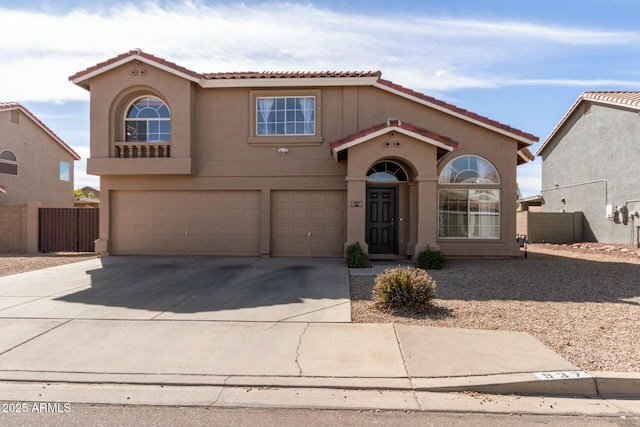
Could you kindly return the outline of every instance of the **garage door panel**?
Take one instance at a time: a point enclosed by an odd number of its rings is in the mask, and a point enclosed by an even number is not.
[[[255,256],[259,254],[260,191],[115,191],[113,196],[112,215],[112,253],[117,254],[169,254],[236,255]]]
[[[341,257],[343,253],[343,246],[346,239],[346,191],[273,191],[272,196],[272,218],[271,253],[275,256],[310,256]]]
[[[329,233],[329,237],[336,238],[341,238],[345,236],[346,235],[346,231],[344,226],[336,226],[334,227],[329,227],[328,229]]]

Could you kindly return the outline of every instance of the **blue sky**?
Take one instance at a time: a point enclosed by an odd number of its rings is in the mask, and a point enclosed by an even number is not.
[[[75,186],[99,185],[98,178],[85,174],[89,140],[88,92],[68,82],[69,75],[136,47],[199,72],[232,71],[254,71],[381,70],[384,78],[537,135],[542,141],[583,91],[640,90],[640,30],[636,22],[640,12],[640,0],[483,0],[397,0],[393,2],[377,0],[245,1],[160,1],[134,2],[114,0],[70,1],[0,1],[0,27],[5,35],[0,45],[0,101],[21,101],[84,158],[76,163]],[[518,169],[518,180],[524,197],[540,192],[540,159]]]

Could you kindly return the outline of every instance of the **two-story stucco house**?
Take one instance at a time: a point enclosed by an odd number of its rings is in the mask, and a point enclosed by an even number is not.
[[[640,221],[638,215],[640,208],[640,179],[637,174],[640,157],[637,142],[640,135],[640,92],[634,91],[619,92],[585,92],[577,99],[540,147],[537,153],[542,159],[542,182],[543,212],[582,212],[582,240],[621,244],[640,244]]]
[[[535,136],[384,80],[379,72],[261,72],[201,74],[135,49],[70,76],[70,81],[90,91],[91,149],[87,172],[101,177],[100,238],[95,245],[98,252],[117,254],[193,254],[271,256],[343,256],[345,246],[358,242],[373,256],[415,256],[428,245],[452,256],[514,256],[520,252],[515,240],[516,166],[533,158],[527,147],[538,140]]]
[[[31,202],[39,202],[42,206],[61,207],[73,207],[74,161],[80,159],[79,155],[59,138],[55,133],[25,107],[16,102],[2,102],[0,106],[0,189],[0,204],[21,204]]]

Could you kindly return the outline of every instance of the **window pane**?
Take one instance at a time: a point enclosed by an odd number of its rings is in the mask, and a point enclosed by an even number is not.
[[[295,111],[289,110],[287,110],[286,113],[286,120],[287,122],[291,122],[295,121],[296,116],[295,115]]]
[[[0,162],[0,174],[17,175],[18,169],[18,165],[16,164],[11,164]]]
[[[499,184],[500,180],[496,169],[490,162],[480,157],[472,155],[467,155],[458,157],[449,162],[443,169],[439,178],[439,183],[444,184],[479,184]]]
[[[295,124],[293,123],[287,123],[286,126],[286,132],[284,133],[291,135],[296,134],[295,129]]]
[[[136,118],[159,118],[159,115],[157,110],[150,108],[142,108],[138,113]]]
[[[439,237],[460,238],[500,238],[500,190],[439,190]]]
[[[127,113],[127,120],[125,120],[125,136],[124,138],[126,142],[156,142],[161,141],[166,142],[170,142],[170,113],[168,107],[160,99],[153,97],[146,97],[140,99],[133,104]]]
[[[170,118],[170,114],[167,106],[163,104],[158,110],[158,113],[159,117],[164,118]]]
[[[147,140],[146,123],[145,121],[136,121],[130,120],[126,122],[125,142],[143,142]]]
[[[279,98],[257,98],[257,104],[256,135],[311,135],[315,134],[315,113],[314,109],[315,105],[315,97],[283,97]],[[274,105],[268,114],[264,111],[270,105]]]
[[[70,181],[70,164],[67,162],[60,161],[60,180],[63,181]]]
[[[468,192],[465,190],[443,190],[439,192],[439,237],[468,237],[467,229],[468,213]]]
[[[13,161],[13,162],[17,161],[17,159],[15,155],[10,151],[9,150],[5,150],[0,153],[0,159],[4,160]]]

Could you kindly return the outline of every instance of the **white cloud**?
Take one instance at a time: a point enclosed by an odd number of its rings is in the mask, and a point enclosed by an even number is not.
[[[20,34],[8,43],[0,44],[0,93],[4,100],[33,101],[87,100],[88,93],[67,81],[69,75],[136,47],[199,72],[255,70],[382,70],[385,77],[417,90],[449,90],[473,87],[495,87],[501,85],[583,85],[595,80],[537,79],[527,73],[539,60],[564,54],[567,50],[584,49],[594,46],[620,46],[633,50],[640,40],[640,33],[554,27],[523,22],[464,20],[441,17],[409,16],[375,16],[343,14],[307,5],[272,3],[249,6],[240,4],[210,6],[186,1],[178,3],[126,3],[103,10],[81,9],[56,14],[0,8],[0,26],[5,34]],[[612,78],[598,82],[619,86],[626,81]],[[520,68],[519,74],[511,68]],[[501,70],[500,64],[509,66]]]

